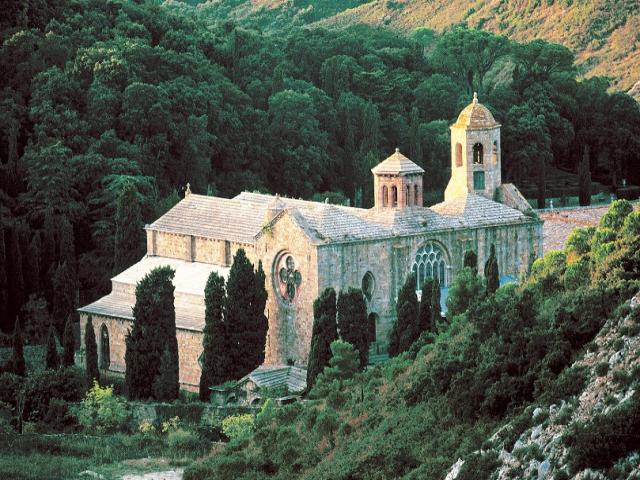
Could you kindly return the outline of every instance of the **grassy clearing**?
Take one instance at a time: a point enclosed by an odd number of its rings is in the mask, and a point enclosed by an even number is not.
[[[68,435],[10,434],[1,434],[0,439],[0,478],[16,480],[61,480],[77,478],[79,473],[89,469],[109,479],[120,479],[123,473],[141,473],[168,469],[177,465],[182,465],[204,451],[197,449],[187,451],[168,445],[164,437],[158,436],[116,434],[105,436],[93,436],[77,434]]]

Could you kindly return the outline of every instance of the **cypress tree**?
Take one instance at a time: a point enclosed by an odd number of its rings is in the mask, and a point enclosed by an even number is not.
[[[46,368],[53,370],[57,369],[60,365],[60,361],[56,346],[55,331],[54,327],[50,327],[48,334],[47,340],[46,363]]]
[[[478,262],[476,253],[472,250],[467,250],[464,254],[463,267],[471,267],[476,273],[478,268],[477,263]]]
[[[487,284],[487,289],[486,287],[487,294],[491,294],[495,292],[499,287],[499,272],[496,254],[495,251],[495,247],[492,243],[490,250],[490,255],[485,265],[485,276]]]
[[[65,262],[59,265],[55,271],[52,282],[54,295],[53,300],[53,322],[58,332],[62,332],[66,319],[71,316],[73,318],[76,312],[76,290],[77,286],[75,277],[70,266]]]
[[[2,219],[0,216],[0,331],[7,332],[11,331],[11,326],[8,301],[7,264],[6,257],[6,253],[4,237],[4,231]]]
[[[14,328],[14,332],[12,342],[13,349],[12,356],[10,360],[10,366],[12,373],[21,376],[25,376],[26,372],[26,368],[23,350],[23,339],[19,321],[16,319]]]
[[[337,321],[340,338],[345,341],[353,345],[359,352],[360,364],[361,368],[366,367],[368,360],[369,338],[367,330],[367,319],[366,306],[361,289],[350,287],[345,291],[341,291],[338,297],[337,304]]]
[[[99,382],[100,378],[99,375],[96,339],[91,317],[89,315],[85,329],[85,352],[87,385],[92,386],[94,381]]]
[[[17,226],[14,226],[10,231],[6,247],[6,258],[8,286],[7,290],[8,298],[8,308],[10,318],[14,319],[19,313],[25,299],[24,281],[22,265],[22,256],[19,239]]]
[[[29,244],[28,252],[25,258],[25,266],[24,270],[25,288],[28,293],[39,293],[41,290],[40,275],[41,277],[40,268],[40,259],[41,249],[40,236],[36,233]]]
[[[71,318],[72,317],[68,317],[65,325],[63,337],[63,350],[62,363],[63,367],[70,367],[74,365],[75,342],[73,330],[73,322]]]
[[[123,189],[118,199],[117,210],[115,219],[116,227],[114,257],[114,274],[120,273],[138,261],[144,254],[144,235],[142,218],[140,206],[136,190],[132,184],[127,184]]]
[[[203,349],[202,370],[200,380],[199,396],[202,401],[208,401],[210,396],[209,387],[222,384],[229,379],[228,375],[230,368],[229,362],[230,358],[228,336],[226,329],[224,314],[225,290],[224,279],[215,272],[211,272],[205,288],[205,325],[203,335]]]
[[[407,278],[399,293],[396,308],[396,321],[393,326],[390,336],[389,353],[391,357],[395,356],[407,350],[415,340],[419,337],[421,332],[420,328],[419,307],[415,290],[416,280],[415,274],[410,274]]]
[[[154,380],[152,389],[154,398],[160,401],[171,401],[178,398],[179,390],[179,375],[178,366],[173,357],[170,347],[166,347],[163,352],[158,372]]]
[[[441,314],[440,289],[440,285],[437,277],[433,279],[431,299],[431,307],[432,317],[431,324],[433,329],[435,330],[441,327],[442,318]]]
[[[578,164],[579,190],[579,204],[582,206],[590,205],[591,201],[591,182],[590,163],[589,146],[585,144],[582,161]]]
[[[136,302],[133,309],[134,323],[125,340],[126,347],[125,358],[125,387],[129,399],[146,399],[152,396],[154,380],[158,374],[161,358],[165,349],[168,348],[174,366],[178,369],[178,350],[175,325],[174,288],[172,281],[176,271],[167,266],[155,268],[138,283],[136,290]]]
[[[419,114],[418,108],[414,106],[411,111],[410,120],[409,138],[410,146],[409,156],[411,160],[421,166],[423,160],[422,143],[421,138]]]
[[[56,259],[56,230],[55,217],[52,211],[46,211],[45,216],[42,233],[42,243],[40,270],[40,284],[45,293],[45,297],[51,306],[53,303],[53,296],[52,279],[57,264]]]
[[[69,220],[65,216],[61,216],[59,221],[58,238],[58,247],[59,255],[58,259],[59,263],[66,262],[74,271],[76,266],[75,241],[73,227]]]
[[[433,280],[428,278],[422,287],[421,294],[421,299],[419,309],[419,327],[420,333],[427,331],[433,331],[434,327],[432,324],[432,296]]]
[[[239,249],[234,257],[227,283],[227,294],[225,304],[226,323],[229,334],[229,350],[231,363],[229,378],[238,379],[249,373],[261,364],[264,358],[264,350],[266,341],[267,323],[264,314],[264,307],[266,300],[266,292],[264,292],[264,273],[259,265],[258,273],[254,272],[253,266],[247,258],[244,249]]]
[[[336,303],[336,291],[332,288],[326,288],[314,302],[313,306],[314,316],[314,321],[312,331],[311,345],[307,367],[307,390],[310,391],[314,384],[317,377],[324,369],[328,365],[331,358],[331,343],[338,339],[336,319],[337,312]]]

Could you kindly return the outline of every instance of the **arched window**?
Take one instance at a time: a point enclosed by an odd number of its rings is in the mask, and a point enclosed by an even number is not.
[[[370,343],[372,343],[376,341],[376,327],[378,316],[377,314],[372,312],[368,315],[367,330],[368,339]]]
[[[367,301],[371,301],[375,287],[375,280],[373,274],[370,272],[366,272],[362,279],[361,285],[363,293]]]
[[[462,146],[460,143],[456,143],[455,149],[455,153],[456,167],[461,167],[463,163],[462,158]]]
[[[473,163],[476,164],[483,164],[483,145],[480,143],[476,143],[473,147]]]
[[[426,280],[432,278],[437,278],[441,287],[447,286],[447,277],[446,273],[447,267],[445,254],[438,245],[432,242],[428,242],[417,251],[413,265],[412,270],[416,275],[416,290],[420,291]]]
[[[382,203],[384,207],[387,207],[388,205],[388,188],[385,184],[382,189]]]
[[[100,368],[105,370],[109,368],[110,364],[110,354],[109,335],[107,327],[103,324],[101,328],[100,339]]]
[[[408,184],[405,188],[405,206],[410,206],[411,202],[410,195],[411,190],[409,185]]]
[[[417,185],[414,185],[414,205],[418,206],[422,206],[420,205],[418,205],[419,197],[419,190]]]
[[[397,188],[396,186],[392,186],[391,190],[392,198],[392,204],[391,206],[395,208],[398,204],[398,193]]]

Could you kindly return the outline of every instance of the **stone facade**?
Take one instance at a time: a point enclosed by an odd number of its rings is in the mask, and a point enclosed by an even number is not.
[[[452,127],[452,174],[443,203],[427,208],[422,205],[422,169],[398,151],[372,169],[376,205],[370,209],[352,208],[246,192],[230,199],[188,194],[172,209],[147,228],[147,255],[137,264],[113,279],[112,294],[80,309],[83,339],[87,315],[92,314],[100,356],[103,325],[108,332],[109,352],[109,371],[124,372],[124,338],[131,325],[135,285],[152,267],[166,263],[176,269],[176,319],[180,364],[180,381],[184,388],[196,390],[199,382],[204,318],[203,292],[209,272],[216,271],[226,279],[234,254],[242,247],[253,264],[261,262],[266,274],[268,332],[265,355],[265,365],[306,365],[310,346],[313,318],[313,302],[324,288],[332,287],[338,291],[351,287],[362,288],[365,294],[371,331],[376,330],[371,353],[383,353],[387,349],[389,333],[394,321],[397,293],[409,274],[414,270],[419,278],[417,291],[425,278],[437,276],[445,293],[456,273],[461,269],[464,252],[471,249],[477,252],[480,268],[488,258],[490,246],[495,245],[502,279],[515,279],[542,251],[542,224],[513,185],[502,185],[500,177],[500,128],[487,109],[474,99]]]

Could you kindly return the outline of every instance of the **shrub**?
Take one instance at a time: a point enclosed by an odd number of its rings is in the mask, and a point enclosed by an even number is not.
[[[241,439],[246,437],[253,431],[255,419],[253,415],[249,414],[243,414],[241,415],[237,415],[226,417],[222,423],[222,429],[225,435],[231,440]]]
[[[169,446],[175,453],[182,454],[187,454],[191,452],[197,451],[202,449],[202,442],[195,433],[181,428],[178,428],[167,435],[167,442]]]
[[[625,387],[630,385],[632,380],[632,375],[623,370],[615,370],[613,373],[613,381],[621,386]]]
[[[83,372],[77,366],[59,370],[47,370],[35,373],[28,378],[27,385],[25,411],[25,417],[33,421],[41,420],[47,412],[51,400],[55,398],[69,402],[75,402],[81,400],[86,391]]]
[[[597,364],[595,368],[595,372],[598,377],[606,376],[609,370],[609,366],[608,362],[601,362]]]
[[[41,430],[43,426],[47,430],[51,430],[57,432],[62,432],[67,433],[75,431],[77,429],[78,423],[69,406],[68,402],[55,398],[53,398],[49,404],[47,411],[41,423]]]
[[[124,429],[127,423],[129,416],[127,405],[125,400],[114,395],[112,386],[102,388],[95,381],[94,384],[85,397],[81,404],[76,410],[76,414],[81,425],[87,429],[101,433],[113,432]]]
[[[486,453],[477,453],[467,457],[458,474],[457,480],[469,480],[486,479],[490,478],[493,472],[499,464],[497,453],[491,451]]]
[[[15,406],[15,403],[18,396],[18,392],[24,388],[27,380],[25,378],[10,372],[5,372],[0,375],[0,402]]]

